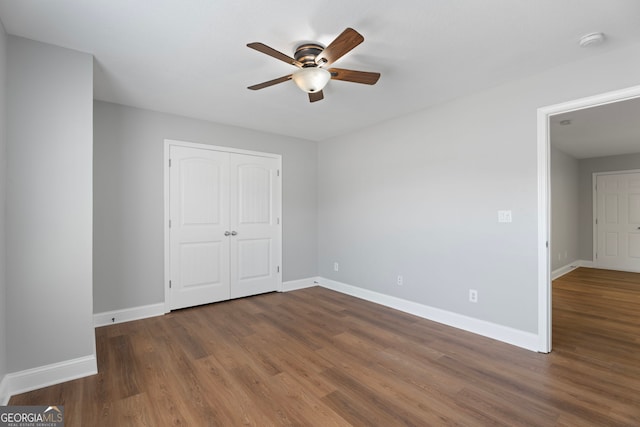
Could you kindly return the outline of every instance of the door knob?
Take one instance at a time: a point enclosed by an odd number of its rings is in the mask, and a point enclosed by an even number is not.
[[[231,234],[233,236],[237,235],[238,233],[236,231],[232,231]]]
[[[229,236],[231,233],[229,231],[225,231],[224,235],[227,236]]]

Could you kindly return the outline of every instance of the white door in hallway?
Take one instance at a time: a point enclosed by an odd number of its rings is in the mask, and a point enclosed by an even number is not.
[[[596,252],[594,258],[594,266],[598,268],[640,272],[640,172],[632,173],[608,174],[600,174],[596,176],[596,188],[595,192],[596,208],[595,234],[596,246]]]
[[[229,207],[228,153],[177,146],[171,146],[170,151],[170,229],[171,309],[175,309],[229,299],[230,295],[229,278],[229,237],[224,235],[229,229]]]

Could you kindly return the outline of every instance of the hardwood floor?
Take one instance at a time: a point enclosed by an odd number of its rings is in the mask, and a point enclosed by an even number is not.
[[[99,374],[12,397],[10,404],[65,405],[65,426],[185,426],[292,425],[310,426],[481,425],[535,426],[640,425],[640,275],[581,268],[554,282],[554,351],[548,355],[531,352],[317,287],[288,293],[275,293],[178,311],[165,316],[96,329]]]

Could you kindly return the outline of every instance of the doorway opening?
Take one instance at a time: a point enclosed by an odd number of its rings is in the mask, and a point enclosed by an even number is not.
[[[551,142],[551,121],[552,117],[567,113],[620,102],[640,98],[640,86],[634,87],[540,108],[537,113],[538,135],[538,271],[538,328],[539,346],[538,351],[545,353],[551,352],[552,346],[552,338],[551,333],[552,321],[551,317],[552,305],[551,280],[551,255],[550,251],[551,233],[550,164]]]

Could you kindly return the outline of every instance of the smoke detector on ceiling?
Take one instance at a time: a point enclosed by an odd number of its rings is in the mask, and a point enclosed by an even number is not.
[[[605,38],[604,34],[600,32],[596,32],[588,34],[587,34],[581,37],[579,41],[579,45],[582,47],[586,47],[595,45],[603,43]]]

